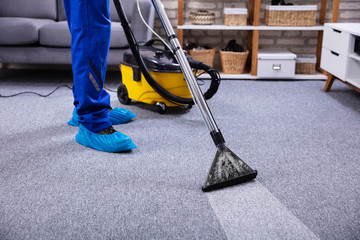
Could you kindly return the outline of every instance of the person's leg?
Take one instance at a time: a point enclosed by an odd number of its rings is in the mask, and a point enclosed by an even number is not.
[[[74,82],[73,86],[74,102],[79,119],[80,126],[79,131],[76,137],[76,141],[82,145],[104,151],[123,151],[136,147],[130,138],[123,134],[114,130],[109,117],[110,101],[110,96],[103,88],[104,80],[106,72],[108,50],[109,52],[111,26],[110,17],[109,0],[64,0],[65,9],[71,34],[71,45],[72,65]]]
[[[130,110],[116,108],[111,111],[110,112],[110,120],[113,125],[115,125],[129,122],[132,119],[137,115],[131,112]],[[67,18],[70,31],[71,33],[71,1],[69,0],[64,0],[64,5]],[[73,112],[73,114],[72,118],[68,123],[71,125],[75,126],[79,126],[80,124],[80,118],[78,114],[77,113],[77,108],[75,108]],[[103,17],[103,13],[107,11],[106,9],[107,9],[106,4],[103,4],[106,8],[101,11],[101,17]],[[75,97],[74,105],[78,106],[79,98]],[[74,96],[76,96],[76,93],[77,87],[73,88],[74,92]],[[94,20],[94,21],[89,19],[89,21],[93,22],[94,24],[99,20]],[[108,28],[108,24],[106,21],[105,28]],[[103,73],[104,77],[102,79],[106,78],[105,77],[105,69]],[[105,61],[103,65],[107,66],[106,65],[106,59],[105,57]],[[107,49],[101,49],[104,53]],[[105,14],[106,18],[109,17],[107,13]],[[76,13],[80,10],[76,9],[75,11]],[[107,2],[103,0],[99,2]],[[108,45],[109,44],[104,44],[104,46]],[[76,45],[72,47],[76,48]],[[99,19],[99,17],[96,18]],[[90,27],[92,27],[91,24]],[[105,35],[108,36],[108,34]],[[101,75],[103,74],[98,74]],[[91,77],[90,80],[92,79]]]
[[[110,100],[110,96],[103,88],[107,64],[107,57],[109,49],[111,28],[109,4],[109,0],[71,0],[70,9],[70,26],[72,38],[71,42],[72,54],[72,60],[74,80],[73,88],[74,98],[74,104],[80,119],[79,120],[80,124],[83,124],[85,128],[95,133],[100,131],[112,125],[109,118]]]

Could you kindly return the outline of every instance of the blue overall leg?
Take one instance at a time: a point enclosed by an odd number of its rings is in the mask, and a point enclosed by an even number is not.
[[[88,147],[103,151],[114,152],[126,151],[137,147],[128,136],[114,130],[111,123],[109,111],[111,109],[110,102],[110,96],[103,88],[107,64],[107,58],[109,49],[111,28],[109,0],[64,0],[64,4],[71,36],[71,45],[72,65],[74,82],[73,87],[74,103],[78,117],[79,127],[79,131],[76,137],[76,141],[81,144]]]
[[[110,15],[109,0],[64,0],[64,4],[71,36],[72,65],[74,82],[73,86],[74,102],[79,119],[80,124],[92,132],[96,133],[112,125],[109,118],[110,100],[110,96],[103,88],[106,71],[108,51],[109,51],[111,27]]]

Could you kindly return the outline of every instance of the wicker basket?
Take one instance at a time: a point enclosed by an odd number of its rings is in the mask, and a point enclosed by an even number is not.
[[[224,25],[229,26],[246,26],[247,24],[247,9],[245,8],[224,8]]]
[[[224,51],[220,50],[220,57],[221,61],[222,69],[225,74],[242,74],[244,71],[248,55],[249,55],[249,51],[247,49],[246,52],[236,52]]]
[[[290,6],[279,6],[267,5],[265,11],[265,24],[271,26],[314,26],[316,23],[317,5]]]
[[[315,72],[315,64],[311,63],[296,63],[295,74],[315,74],[316,70]]]
[[[210,25],[214,23],[215,21],[215,13],[211,13],[205,10],[199,10],[196,12],[190,12],[190,14],[189,19],[192,24],[197,25]]]
[[[215,49],[206,49],[202,50],[191,50],[189,51],[189,55],[194,59],[202,62],[212,67],[213,67],[215,56]]]
[[[295,74],[315,74],[316,70],[316,56],[314,55],[298,55],[296,61]]]

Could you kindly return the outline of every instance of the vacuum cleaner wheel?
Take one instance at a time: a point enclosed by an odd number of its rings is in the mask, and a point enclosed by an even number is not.
[[[161,102],[157,102],[156,105],[157,108],[159,113],[161,114],[165,114],[167,110],[167,108],[166,104]]]
[[[131,99],[129,98],[127,89],[125,85],[124,84],[120,84],[119,88],[118,86],[117,95],[118,99],[121,103],[125,105],[129,105],[131,103]]]

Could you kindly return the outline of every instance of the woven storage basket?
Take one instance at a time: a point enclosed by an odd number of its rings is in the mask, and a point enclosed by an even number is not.
[[[265,11],[265,24],[271,26],[314,26],[316,23],[317,5],[290,6],[277,6],[267,5]]]
[[[247,49],[246,52],[236,52],[224,51],[220,50],[220,57],[221,61],[222,69],[225,74],[240,74],[244,72],[245,67],[248,55],[249,55],[249,51]]]
[[[213,67],[213,65],[215,57],[215,49],[204,49],[202,50],[191,50],[189,51],[189,55],[194,59],[202,62],[212,67]]]
[[[295,74],[315,74],[316,70],[315,72],[315,64],[311,63],[296,63]]]
[[[211,13],[207,11],[203,10],[199,10],[196,12],[190,12],[190,14],[189,19],[192,24],[197,25],[210,25],[214,23],[215,21],[215,13]]]
[[[247,9],[245,8],[224,8],[224,25],[229,26],[243,26],[247,25]]]
[[[296,61],[295,74],[315,74],[316,70],[316,56],[314,55],[298,55]]]

